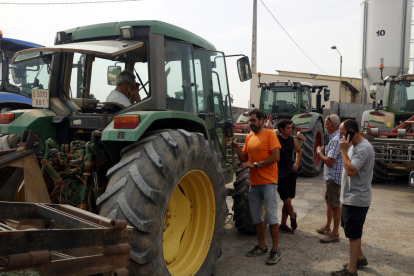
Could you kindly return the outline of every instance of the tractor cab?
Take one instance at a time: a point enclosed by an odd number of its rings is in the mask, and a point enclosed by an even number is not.
[[[43,88],[47,89],[49,78],[47,66],[50,61],[39,59],[33,60],[16,65],[12,63],[12,56],[18,51],[31,48],[41,47],[41,45],[25,41],[4,37],[0,30],[0,113],[22,108],[24,109],[31,108],[31,89],[36,88]]]
[[[395,77],[391,76],[387,77],[380,83],[376,83],[370,87],[370,98],[374,100],[376,99],[377,85],[385,86],[385,103],[381,99],[378,103],[375,110],[368,110],[364,112],[362,116],[363,130],[367,133],[369,133],[371,129],[377,129],[381,132],[385,133],[390,131],[414,115],[414,75],[401,75],[403,76]]]
[[[290,118],[298,114],[314,112],[322,114],[324,106],[321,106],[321,97],[320,93],[324,90],[324,95],[325,101],[329,99],[329,88],[326,86],[313,86],[312,84],[305,82],[289,82],[260,83],[261,90],[260,109],[266,113],[274,116],[272,117],[285,118]],[[317,99],[316,108],[312,108],[312,98],[311,93],[315,93],[319,89],[316,99]]]
[[[310,83],[288,82],[274,82],[262,86],[260,105],[260,109],[266,113],[275,116],[286,116],[291,117],[298,113],[312,112],[311,95],[311,90],[312,86]]]

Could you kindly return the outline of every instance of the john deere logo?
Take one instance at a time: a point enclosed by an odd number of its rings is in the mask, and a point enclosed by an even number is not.
[[[369,120],[369,122],[375,124],[384,125],[385,123],[386,122],[374,120]]]

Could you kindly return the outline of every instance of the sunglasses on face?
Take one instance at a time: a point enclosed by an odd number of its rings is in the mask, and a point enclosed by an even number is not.
[[[330,118],[330,115],[328,115],[327,119],[333,126],[333,123]]]

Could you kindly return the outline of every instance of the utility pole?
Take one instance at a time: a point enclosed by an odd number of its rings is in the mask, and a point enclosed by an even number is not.
[[[257,65],[256,61],[257,51],[257,0],[253,0],[253,19],[252,38],[252,44],[251,67],[252,73],[257,73],[257,70],[256,65]]]

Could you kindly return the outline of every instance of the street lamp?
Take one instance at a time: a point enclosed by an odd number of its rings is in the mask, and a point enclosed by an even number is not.
[[[335,45],[330,48],[333,49],[337,50],[337,51],[340,55],[340,74],[339,89],[339,102],[341,102],[341,86],[342,70],[342,57],[341,53],[340,53]]]

